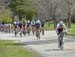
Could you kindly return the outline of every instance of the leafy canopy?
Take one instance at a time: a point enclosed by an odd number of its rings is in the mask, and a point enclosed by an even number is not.
[[[16,14],[20,16],[18,17],[23,17],[21,16],[26,17],[26,19],[32,19],[32,18],[35,14],[36,13],[35,9],[32,5],[33,0],[16,0],[12,1],[9,5],[9,8]]]

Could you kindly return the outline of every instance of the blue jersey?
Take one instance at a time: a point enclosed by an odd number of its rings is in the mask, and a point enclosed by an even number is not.
[[[21,29],[22,27],[22,23],[19,23],[18,25]]]
[[[27,22],[27,27],[29,27],[31,23],[29,22]]]
[[[41,21],[41,27],[44,27],[45,22],[43,21]]]
[[[59,26],[57,30],[59,31],[57,32],[62,32],[63,30],[63,24],[59,24]]]
[[[36,27],[40,27],[40,23],[35,23],[35,25]]]

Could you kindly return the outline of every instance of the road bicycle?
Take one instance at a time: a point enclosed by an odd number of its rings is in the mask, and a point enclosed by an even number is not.
[[[60,32],[58,36],[59,47],[62,51],[63,50],[64,42],[64,36],[65,32]]]

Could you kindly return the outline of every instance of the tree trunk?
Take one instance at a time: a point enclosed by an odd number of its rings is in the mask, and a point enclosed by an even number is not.
[[[12,14],[12,20],[14,23],[15,19],[15,14]]]
[[[50,20],[48,20],[48,27],[50,27]]]
[[[66,22],[66,26],[68,27],[68,18],[64,21]]]
[[[54,19],[54,27],[55,29],[57,25],[57,21],[55,17]]]
[[[71,28],[71,16],[69,16],[68,19],[68,28]]]

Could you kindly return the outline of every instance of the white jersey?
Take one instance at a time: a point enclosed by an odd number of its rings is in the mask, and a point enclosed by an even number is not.
[[[67,32],[67,29],[64,23],[62,25],[64,30],[63,31]],[[56,32],[58,32],[58,28],[60,27],[60,23],[58,23],[56,28]]]

